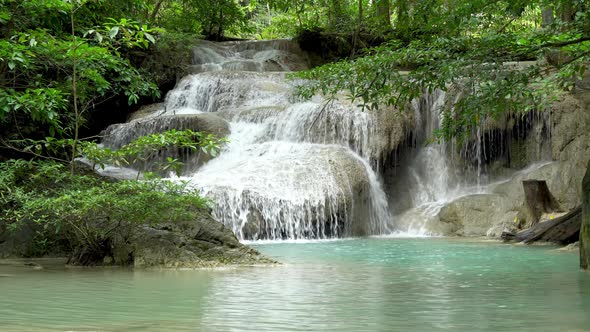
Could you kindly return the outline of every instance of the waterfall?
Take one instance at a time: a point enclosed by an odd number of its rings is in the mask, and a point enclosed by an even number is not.
[[[402,212],[395,216],[397,223],[397,234],[429,235],[427,224],[438,222],[438,214],[443,207],[461,197],[469,195],[490,193],[493,171],[488,168],[493,167],[501,170],[494,181],[504,181],[513,174],[517,174],[530,163],[538,163],[550,159],[550,147],[547,143],[550,115],[531,112],[524,115],[506,114],[504,119],[485,119],[481,121],[467,141],[460,147],[455,141],[430,142],[442,123],[441,108],[447,103],[456,101],[456,95],[437,90],[431,93],[425,92],[411,103],[414,114],[414,130],[413,141],[411,145],[416,146],[407,153],[407,159],[401,170],[401,177],[406,179],[397,184],[397,188],[405,185],[408,198]],[[511,149],[518,149],[526,151],[511,151]],[[518,152],[524,156],[517,156]]]
[[[233,230],[240,240],[318,239],[390,233],[393,227],[387,198],[378,175],[372,166],[384,153],[382,145],[375,132],[381,126],[372,112],[362,112],[346,101],[327,101],[317,96],[309,101],[298,101],[294,94],[294,83],[285,78],[285,72],[307,68],[305,56],[292,41],[284,40],[263,42],[199,43],[194,52],[193,74],[184,77],[168,95],[162,107],[128,123],[110,128],[105,143],[116,148],[138,134],[169,128],[173,124],[181,128],[198,127],[205,115],[218,118],[225,123],[229,142],[217,157],[185,170],[179,181],[187,181],[212,201],[214,217]]]

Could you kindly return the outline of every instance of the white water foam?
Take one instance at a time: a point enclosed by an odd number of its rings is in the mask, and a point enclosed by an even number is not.
[[[368,112],[360,112],[354,107],[337,102],[329,103],[318,97],[306,102],[298,102],[294,96],[292,83],[286,81],[284,73],[274,71],[306,67],[291,42],[281,41],[273,43],[202,43],[195,50],[195,74],[185,77],[167,96],[164,109],[146,117],[157,117],[205,113],[218,115],[228,121],[231,132],[228,143],[217,157],[209,161],[195,171],[178,178],[201,190],[214,204],[213,215],[232,230],[240,240],[289,240],[332,239],[353,236],[389,233],[392,228],[387,199],[377,175],[368,161],[380,154],[373,136],[374,120]]]

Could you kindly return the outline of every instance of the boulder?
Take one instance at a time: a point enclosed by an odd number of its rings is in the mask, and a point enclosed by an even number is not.
[[[102,143],[107,147],[117,149],[127,144],[140,137],[147,135],[164,132],[172,129],[181,130],[189,129],[196,131],[213,134],[220,138],[230,135],[229,124],[223,119],[215,114],[206,113],[194,114],[164,115],[156,115],[152,113],[152,116],[139,117],[127,123],[117,124],[109,126],[104,132],[104,137]],[[147,168],[146,170],[157,172],[161,169],[162,165],[167,163],[167,157],[181,160],[184,164],[183,172],[193,171],[212,158],[212,156],[199,150],[195,152],[187,149],[167,148],[169,149],[163,149],[144,162],[143,165],[131,165],[140,169]],[[126,174],[129,172],[122,172]]]
[[[132,266],[136,268],[196,268],[232,265],[277,264],[277,262],[261,255],[259,252],[240,243],[231,231],[213,218],[208,211],[201,210],[195,220],[172,223],[164,223],[134,227],[128,227],[119,232],[114,232],[105,242],[110,244],[103,257],[96,261],[89,261],[88,264]],[[69,264],[82,264],[74,259],[75,254],[67,244],[51,239],[43,252],[38,251],[34,225],[29,226],[25,225],[16,232],[5,232],[0,229],[0,258],[17,257],[37,257],[41,256],[58,257],[70,257]],[[41,269],[35,265],[30,265],[35,269]]]
[[[481,236],[499,237],[507,229],[516,231],[520,223],[519,218],[522,214],[524,199],[523,180],[545,180],[550,191],[554,196],[560,207],[566,210],[574,209],[579,203],[580,170],[571,162],[553,162],[534,165],[513,175],[510,179],[490,185],[489,194],[481,194],[464,196],[446,204],[440,211],[435,222],[428,223],[428,229],[431,233],[446,235]]]
[[[503,229],[510,226],[516,216],[517,211],[514,203],[505,197],[497,194],[478,194],[461,197],[455,200],[441,208],[438,214],[438,222],[434,222],[427,225],[430,232],[445,235],[474,236],[500,236]]]
[[[159,113],[163,113],[165,109],[165,104],[163,103],[154,103],[156,104],[151,104],[143,106],[138,110],[131,114],[129,116],[127,120],[129,122],[134,120],[138,120],[144,118],[157,115]]]
[[[232,232],[222,224],[213,219],[208,213],[203,212],[196,220],[177,223],[166,223],[153,226],[144,226],[137,231],[129,242],[114,248],[114,261],[119,264],[130,260],[135,268],[192,268],[211,267],[227,265],[239,265],[272,264],[276,262],[261,255],[255,250],[241,244]]]
[[[105,146],[113,148],[118,148],[140,137],[152,134],[161,133],[172,129],[181,130],[189,129],[195,131],[210,133],[219,137],[223,137],[229,135],[229,124],[217,115],[208,113],[202,113],[198,114],[186,114],[137,117],[136,119],[126,123],[111,125],[103,133],[104,137],[102,142]]]
[[[571,210],[580,204],[580,190],[584,169],[580,169],[575,161],[558,161],[560,162],[544,163],[531,165],[530,167],[514,174],[509,180],[491,185],[491,192],[505,196],[511,200],[520,204],[524,201],[524,193],[522,185],[522,181],[527,180],[545,180],[550,191],[552,193],[560,207],[565,210]]]

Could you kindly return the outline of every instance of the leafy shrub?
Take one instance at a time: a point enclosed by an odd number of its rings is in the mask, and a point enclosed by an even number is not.
[[[189,187],[186,182],[174,182],[166,180],[154,179],[147,181],[126,181],[110,182],[92,175],[72,175],[65,164],[53,161],[33,161],[11,160],[0,164],[0,208],[3,212],[0,216],[0,223],[5,223],[10,231],[27,224],[32,225],[44,232],[46,240],[52,234],[59,234],[70,250],[70,263],[86,265],[100,263],[103,258],[110,255],[115,242],[128,240],[135,229],[141,225],[165,222],[174,222],[194,219],[200,210],[207,208],[208,202],[199,195],[198,191]]]

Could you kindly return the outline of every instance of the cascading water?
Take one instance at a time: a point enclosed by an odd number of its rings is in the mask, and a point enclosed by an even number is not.
[[[188,181],[214,202],[213,214],[242,240],[320,239],[390,233],[394,230],[420,236],[428,233],[427,224],[436,219],[440,209],[461,196],[485,192],[488,173],[485,168],[504,157],[507,162],[501,168],[514,170],[525,167],[512,150],[523,148],[510,142],[512,136],[535,136],[533,143],[539,146],[524,147],[527,161],[542,159],[547,120],[511,117],[499,124],[487,119],[477,130],[477,134],[460,149],[451,142],[426,144],[441,123],[440,109],[449,99],[459,97],[440,91],[426,93],[412,102],[414,123],[409,125],[407,115],[393,116],[394,110],[379,112],[361,111],[344,98],[328,102],[317,96],[308,101],[297,100],[293,93],[295,84],[306,84],[286,79],[286,72],[307,68],[304,54],[289,40],[216,43],[201,42],[194,48],[192,74],[182,79],[161,106],[135,115],[129,123],[108,127],[104,145],[117,148],[139,136],[171,129],[192,129],[228,136],[229,142],[218,157],[196,156],[180,151],[168,151],[155,157],[165,159],[168,153],[188,164],[180,180]],[[393,153],[400,151],[408,131],[410,127],[413,148],[400,162],[400,173],[390,177],[391,169],[382,169],[388,181],[389,197],[384,192],[377,169],[390,164]],[[391,210],[399,212],[395,219],[390,216]]]
[[[408,201],[403,212],[394,218],[399,222],[397,232],[413,235],[430,235],[427,225],[438,221],[438,214],[442,207],[463,196],[488,193],[493,187],[486,169],[486,164],[504,158],[503,165],[499,167],[503,169],[499,182],[507,180],[506,176],[521,174],[517,169],[528,165],[525,164],[512,169],[510,163],[511,154],[506,147],[512,145],[511,137],[503,137],[506,133],[511,136],[515,126],[508,121],[502,125],[489,119],[476,128],[474,134],[461,149],[453,142],[428,143],[442,122],[441,108],[454,97],[440,90],[430,93],[426,92],[419,98],[413,100],[412,105],[414,112],[414,145],[418,147],[409,154],[409,161],[403,168],[405,179],[403,185],[407,186]],[[526,150],[528,162],[533,162],[535,167],[547,160],[547,133],[543,131],[547,126],[549,119],[546,115],[542,116],[532,112],[520,120],[526,135],[534,135]]]
[[[304,56],[291,41],[203,43],[194,49],[195,74],[185,77],[169,95],[161,108],[127,124],[108,131],[107,145],[116,146],[128,141],[130,128],[152,128],[139,123],[150,122],[152,127],[168,124],[175,118],[185,121],[202,122],[203,115],[216,116],[229,122],[229,142],[219,155],[194,171],[183,174],[180,180],[188,180],[214,202],[213,215],[234,231],[238,238],[247,240],[274,239],[318,239],[388,233],[392,228],[386,196],[377,175],[369,164],[383,154],[372,132],[379,126],[370,112],[357,112],[352,105],[337,101],[329,103],[318,97],[310,101],[301,102],[294,99],[292,83],[286,80],[284,72],[305,68]]]
[[[420,235],[427,234],[425,226],[439,211],[442,206],[457,197],[466,193],[466,187],[463,182],[463,178],[453,164],[448,151],[452,146],[445,142],[428,142],[433,136],[442,121],[440,110],[446,101],[447,94],[439,89],[431,93],[426,92],[419,98],[413,100],[411,105],[414,113],[414,144],[418,148],[412,151],[409,160],[404,169],[403,177],[405,181],[403,186],[407,186],[408,205],[409,209],[395,218],[401,222],[399,231],[411,235]]]

